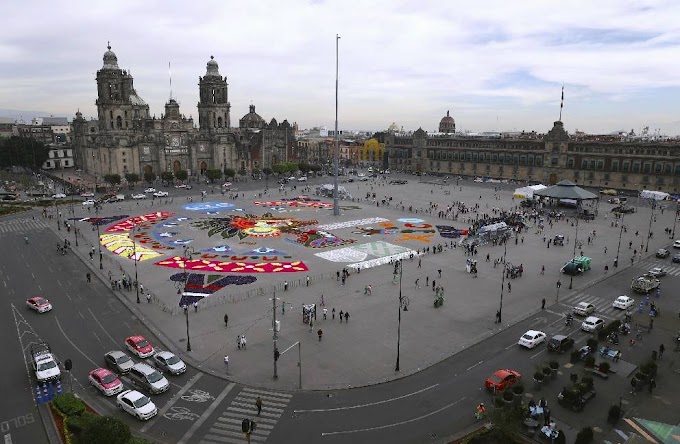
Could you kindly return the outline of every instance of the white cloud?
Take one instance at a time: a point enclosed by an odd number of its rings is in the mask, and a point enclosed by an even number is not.
[[[109,39],[121,65],[133,74],[137,91],[159,116],[169,95],[168,62],[172,62],[173,94],[182,104],[182,112],[196,116],[197,82],[212,54],[229,80],[233,125],[247,112],[251,99],[264,119],[297,121],[302,128],[334,122],[335,34],[340,34],[340,119],[342,128],[379,130],[395,121],[406,128],[434,129],[448,108],[461,128],[476,130],[521,128],[546,131],[557,117],[561,84],[565,84],[565,123],[567,128],[598,132],[653,123],[670,134],[680,132],[677,115],[658,112],[659,108],[672,110],[680,91],[680,62],[676,56],[680,40],[677,24],[680,5],[670,1],[530,1],[514,2],[495,0],[469,2],[340,0],[313,2],[160,1],[100,3],[69,1],[41,3],[40,11],[14,1],[3,8],[8,19],[3,25],[0,49],[0,108],[41,110],[71,117],[78,108],[86,115],[96,115],[94,77]]]

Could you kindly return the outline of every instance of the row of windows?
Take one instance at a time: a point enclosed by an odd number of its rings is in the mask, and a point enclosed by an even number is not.
[[[678,155],[677,149],[671,149],[671,147],[648,147],[632,146],[628,147],[618,146],[608,146],[574,145],[570,144],[567,150],[571,152],[598,153],[608,154],[631,155],[665,156]]]
[[[669,175],[673,174],[680,175],[680,163],[676,164],[669,162],[636,161],[626,160],[620,161],[619,159],[611,161],[609,171],[617,172],[619,171],[623,172],[664,174]],[[580,169],[591,170],[605,170],[605,163],[603,159],[581,159]],[[567,168],[575,168],[575,161],[572,157],[567,160]]]
[[[491,153],[489,152],[465,152],[437,150],[428,152],[429,159],[434,160],[464,161],[469,162],[475,162],[498,163],[520,165],[529,165],[542,166],[542,156],[530,154]]]

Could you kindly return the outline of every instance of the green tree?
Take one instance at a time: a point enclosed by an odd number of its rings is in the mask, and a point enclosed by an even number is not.
[[[114,185],[119,185],[121,182],[121,176],[118,174],[108,174],[104,175],[104,181],[109,184],[113,186]]]
[[[173,180],[174,176],[174,174],[170,171],[165,171],[161,173],[161,180],[163,180],[165,182],[170,182]]]
[[[311,169],[311,165],[310,165],[306,163],[300,163],[298,166],[298,168],[302,173],[306,175]]]
[[[267,179],[272,173],[273,175],[273,170],[271,168],[267,167],[266,167],[262,169],[263,174],[265,175]]]
[[[213,182],[220,179],[222,175],[222,171],[218,169],[207,169],[205,173],[206,177],[212,182]]]
[[[144,173],[144,179],[147,183],[151,184],[155,179],[156,181],[157,176],[155,173],[151,172],[148,172]]]
[[[188,176],[188,174],[186,170],[179,170],[175,172],[175,176],[178,180],[183,181],[187,180]]]
[[[286,165],[282,163],[280,163],[272,165],[272,169],[274,173],[275,173],[279,176],[287,171]]]
[[[125,177],[126,180],[129,184],[134,185],[141,180],[138,174],[134,173],[127,173],[126,172]]]
[[[125,423],[115,418],[107,416],[98,416],[95,420],[86,422],[78,437],[77,442],[91,444],[127,444],[132,437],[129,426]]]
[[[19,166],[36,169],[40,168],[49,157],[49,148],[42,143],[29,138],[24,138],[13,136],[6,139],[0,138],[0,167]]]
[[[252,171],[253,178],[254,177],[259,177],[261,174],[261,170],[258,168],[254,168]]]
[[[225,168],[224,172],[225,176],[229,178],[233,178],[236,174],[236,171],[233,169],[229,168]]]

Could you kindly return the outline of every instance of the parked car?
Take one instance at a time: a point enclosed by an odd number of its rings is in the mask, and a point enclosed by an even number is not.
[[[186,371],[186,364],[178,357],[174,354],[168,351],[162,351],[155,354],[153,358],[156,365],[161,369],[168,372],[173,375],[180,375]]]
[[[548,342],[547,347],[549,351],[553,351],[555,352],[562,353],[567,350],[573,347],[574,343],[575,342],[573,338],[563,335],[554,335]]]
[[[634,305],[634,299],[629,297],[626,295],[622,295],[618,297],[615,300],[612,305],[615,309],[616,308],[623,310],[626,310],[630,308]]]
[[[94,197],[96,195],[92,192],[84,192],[80,194],[81,197],[90,198]]]
[[[136,385],[148,391],[153,394],[159,394],[169,390],[169,381],[156,369],[145,363],[136,363],[131,369],[128,376],[131,381]]]
[[[156,189],[152,187],[150,187],[146,189],[143,191],[146,193],[155,193],[156,191]]]
[[[147,195],[142,193],[138,194],[132,194],[131,197],[133,199],[146,199],[147,197]]]
[[[126,338],[125,342],[126,346],[130,352],[143,359],[153,355],[155,351],[152,345],[142,336],[137,335]]]
[[[96,202],[94,200],[90,199],[87,200],[82,202],[82,206],[95,206],[96,204]]]
[[[595,307],[592,303],[586,302],[580,302],[573,308],[573,312],[575,315],[586,316],[587,316],[595,311]]]
[[[146,396],[135,390],[128,390],[121,393],[117,396],[117,404],[120,409],[141,420],[148,420],[157,414],[158,410],[154,403]]]
[[[168,197],[169,193],[165,191],[158,191],[154,193],[153,192],[153,196],[158,197]]]
[[[665,258],[669,256],[670,254],[670,253],[667,249],[663,248],[657,250],[656,255],[657,258]]]
[[[305,176],[300,176],[297,180],[299,181],[297,182],[302,182],[307,181],[307,177]]]
[[[546,335],[544,332],[532,330],[529,330],[519,339],[518,344],[527,348],[533,348],[546,340]]]
[[[676,254],[674,254],[672,258],[672,262],[675,263],[680,263],[680,253]]]
[[[29,298],[26,302],[27,307],[39,313],[44,313],[52,310],[52,305],[47,299],[38,296],[38,297]]]
[[[124,374],[128,373],[132,367],[135,363],[128,355],[121,351],[110,351],[105,354],[105,361],[107,366],[112,369],[119,373]]]
[[[501,392],[507,388],[511,386],[521,379],[521,375],[518,371],[510,369],[500,369],[495,371],[492,375],[485,380],[485,387],[489,390],[493,392]]]
[[[675,240],[673,244],[673,248],[680,248],[680,240]]]
[[[109,370],[104,368],[98,368],[89,372],[88,379],[91,385],[100,391],[106,396],[111,396],[119,393],[123,391],[124,387],[121,381],[117,375]]]
[[[601,330],[604,326],[604,320],[601,319],[594,316],[588,316],[583,322],[581,326],[581,330],[588,332],[595,332]]]
[[[66,198],[66,194],[60,193],[59,193],[52,195],[52,198],[55,199],[61,199]]]

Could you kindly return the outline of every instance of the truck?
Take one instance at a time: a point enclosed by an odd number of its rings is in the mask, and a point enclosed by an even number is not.
[[[36,378],[39,383],[55,381],[61,378],[61,372],[57,361],[49,346],[46,342],[33,343],[30,348],[33,368],[35,372]]]
[[[648,293],[656,289],[660,285],[660,281],[654,277],[648,274],[646,274],[636,278],[632,280],[631,287],[632,290],[639,293]]]

